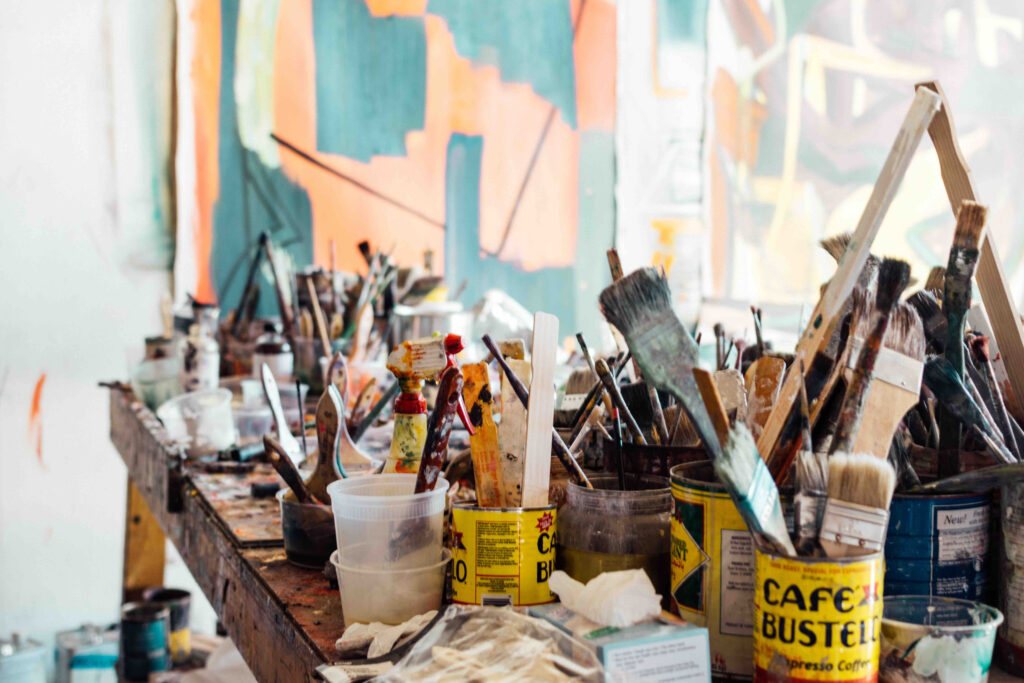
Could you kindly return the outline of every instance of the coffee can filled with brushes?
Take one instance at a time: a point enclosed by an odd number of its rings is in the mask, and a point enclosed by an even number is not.
[[[830,681],[848,683],[869,683],[877,680],[880,649],[880,633],[883,605],[884,560],[882,552],[843,558],[782,556],[761,547],[755,547],[755,582],[753,619],[754,681],[781,682]]]
[[[486,508],[458,502],[452,509],[450,536],[453,561],[452,576],[452,601],[457,604],[492,606],[528,606],[554,602],[556,598],[548,586],[548,578],[554,569],[556,522],[556,505],[528,508]]]
[[[751,680],[753,674],[752,657],[753,614],[750,607],[754,590],[754,550],[751,535],[736,506],[723,485],[717,482],[709,460],[697,463],[679,465],[671,469],[671,487],[674,504],[671,525],[670,581],[673,611],[688,622],[708,628],[713,675],[731,680]]]

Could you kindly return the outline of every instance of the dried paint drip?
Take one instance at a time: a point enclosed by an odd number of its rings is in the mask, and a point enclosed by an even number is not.
[[[40,465],[45,470],[48,468],[42,457],[42,415],[41,402],[42,392],[46,378],[46,373],[42,373],[36,382],[31,403],[28,425],[28,439],[34,450],[38,461]]]

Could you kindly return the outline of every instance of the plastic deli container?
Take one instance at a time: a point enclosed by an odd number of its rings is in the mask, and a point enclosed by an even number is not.
[[[885,596],[881,634],[882,645],[878,680],[882,682],[927,681],[931,683],[980,683],[987,681],[998,627],[1003,621],[1003,615],[996,609],[982,603],[959,599],[923,596]]]
[[[393,570],[420,567],[437,561],[438,553],[442,545],[442,528],[448,482],[440,477],[434,490],[418,494],[413,493],[417,476],[413,474],[382,474],[344,479],[333,482],[327,488],[331,501],[338,547],[343,552],[352,546],[359,545],[361,549],[360,566]]]
[[[157,411],[157,415],[172,438],[185,444],[189,457],[193,458],[228,448],[235,442],[235,429],[231,407],[231,391],[222,388],[199,391],[182,395],[165,402]]]
[[[440,608],[447,565],[451,559],[451,551],[445,548],[433,547],[434,561],[415,568],[387,569],[365,564],[364,558],[374,552],[373,543],[356,544],[331,554],[330,561],[336,569],[345,624],[378,622],[386,624],[400,624],[417,615]]]

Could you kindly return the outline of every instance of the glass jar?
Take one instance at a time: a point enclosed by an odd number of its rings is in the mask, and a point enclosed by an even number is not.
[[[220,350],[216,337],[219,315],[219,309],[216,305],[193,302],[193,323],[190,328],[188,336],[182,340],[181,350],[182,368],[180,377],[183,391],[188,392],[218,388],[220,371]]]
[[[255,342],[252,359],[252,377],[261,377],[261,368],[263,363],[267,364],[275,378],[280,381],[291,377],[294,368],[292,349],[286,338],[281,334],[276,323],[272,322],[267,322],[264,327],[264,332]]]
[[[668,478],[650,475],[644,476],[633,486],[639,490],[619,490],[616,476],[598,476],[589,478],[594,488],[590,489],[569,483],[567,503],[558,511],[558,546],[556,554],[557,566],[575,579],[584,583],[604,572],[640,568],[646,571],[658,593],[664,598],[669,595],[670,555],[671,544],[670,527],[673,502]]]

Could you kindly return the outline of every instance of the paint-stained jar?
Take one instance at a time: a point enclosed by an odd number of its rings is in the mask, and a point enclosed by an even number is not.
[[[626,475],[627,491],[619,490],[617,476],[593,476],[590,480],[594,488],[589,489],[572,483],[568,484],[567,503],[559,510],[557,566],[575,579],[585,583],[603,572],[642,568],[648,574],[657,592],[667,599],[669,592],[672,496],[667,478],[650,475],[639,477]]]
[[[187,337],[182,340],[180,350],[182,362],[182,368],[180,378],[183,391],[191,392],[218,388],[220,371],[220,350],[216,337],[220,309],[214,304],[201,303],[193,301],[193,322]]]

